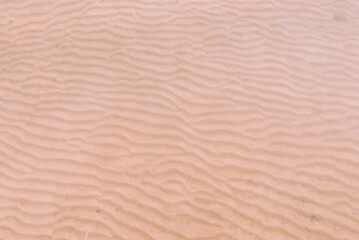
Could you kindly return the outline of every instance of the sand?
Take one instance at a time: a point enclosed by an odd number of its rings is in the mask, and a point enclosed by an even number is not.
[[[355,0],[271,0],[205,0],[81,0],[73,1],[28,0],[8,1],[2,0],[0,7],[0,239],[5,240],[183,240],[358,240],[359,234],[359,2]]]

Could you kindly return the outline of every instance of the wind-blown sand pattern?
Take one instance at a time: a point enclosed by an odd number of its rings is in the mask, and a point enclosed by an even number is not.
[[[151,240],[255,240],[359,240],[359,2],[355,0],[342,1],[300,0],[276,0],[270,1],[226,0],[132,0],[8,1],[2,0],[0,7],[0,239],[43,240],[49,239],[66,240]]]

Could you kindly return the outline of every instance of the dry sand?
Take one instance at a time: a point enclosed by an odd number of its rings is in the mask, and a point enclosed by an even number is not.
[[[359,240],[359,0],[301,0],[205,0],[111,0],[83,1],[1,0],[0,8],[0,240],[43,240],[47,239],[70,240],[151,240],[255,240]]]

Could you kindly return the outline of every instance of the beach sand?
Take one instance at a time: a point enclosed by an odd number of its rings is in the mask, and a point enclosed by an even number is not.
[[[359,240],[359,1],[292,0],[253,1],[245,0],[96,0],[59,1],[41,0],[3,1],[0,6],[0,240],[184,240]]]

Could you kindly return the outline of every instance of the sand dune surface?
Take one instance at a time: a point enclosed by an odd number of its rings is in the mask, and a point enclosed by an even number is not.
[[[359,2],[355,0],[254,0],[72,0],[68,1],[32,0],[4,1],[0,2],[0,239],[10,240],[243,240],[359,240]]]

